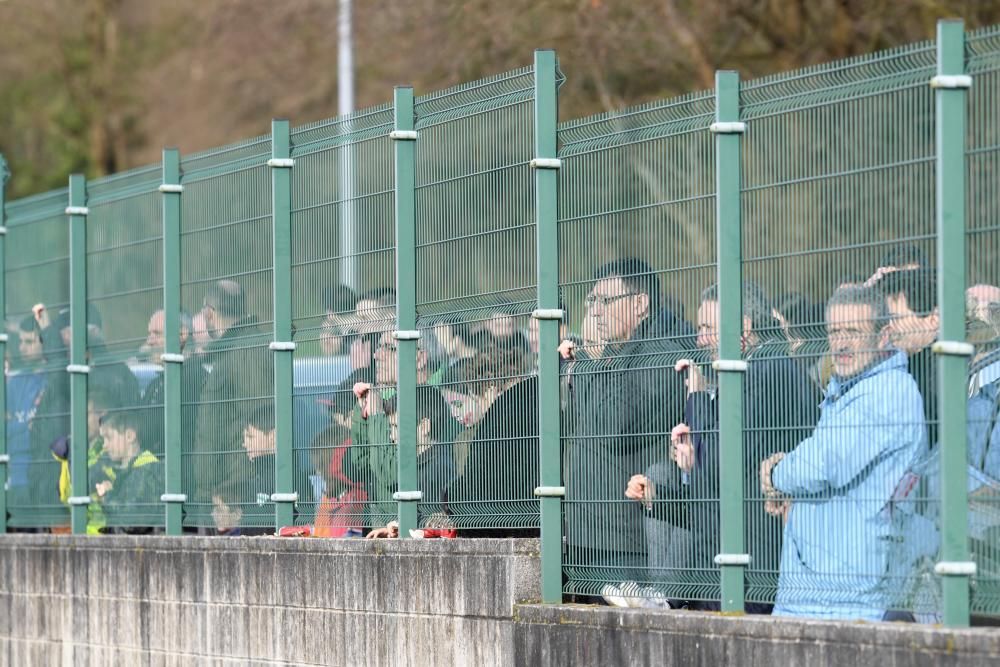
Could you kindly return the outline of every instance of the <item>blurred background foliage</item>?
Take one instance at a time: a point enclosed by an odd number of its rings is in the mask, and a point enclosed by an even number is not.
[[[188,153],[267,132],[271,117],[289,117],[295,125],[336,115],[337,0],[307,0],[279,3],[249,0],[0,0],[0,149],[11,163],[10,198],[65,185],[68,172],[81,171],[94,177],[158,161],[163,145],[175,146]],[[354,0],[354,34],[358,108],[391,100],[392,85],[413,84],[419,94],[531,63],[533,48],[556,48],[568,80],[562,90],[560,116],[565,119],[711,87],[715,68],[735,68],[748,78],[930,38],[938,18],[962,16],[969,29],[1000,22],[1000,3],[993,0],[546,0]]]

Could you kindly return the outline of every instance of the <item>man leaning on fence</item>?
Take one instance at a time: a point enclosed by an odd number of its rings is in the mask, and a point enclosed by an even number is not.
[[[827,303],[826,320],[834,371],[821,406],[821,418],[813,433],[787,454],[776,453],[764,461],[760,470],[762,490],[771,498],[770,512],[785,522],[775,614],[832,619],[883,620],[894,598],[890,579],[886,576],[894,536],[888,506],[899,480],[928,447],[922,397],[914,378],[908,373],[906,353],[889,347],[888,309],[882,292],[866,287],[851,286],[838,289]]]
[[[649,266],[636,258],[613,261],[599,269],[587,298],[588,310],[605,345],[599,358],[580,362],[573,375],[567,419],[571,437],[566,444],[567,538],[570,549],[567,565],[578,594],[597,595],[603,582],[636,580],[647,563],[642,510],[636,503],[622,502],[621,490],[633,474],[660,459],[668,443],[671,426],[682,419],[683,387],[679,374],[668,371],[682,354],[673,314],[661,309],[658,278]]]
[[[197,460],[192,461],[197,485],[196,497],[203,502],[210,500],[213,489],[240,476],[246,459],[243,448],[243,430],[251,413],[271,399],[273,383],[273,357],[268,348],[269,336],[259,326],[256,318],[246,311],[244,290],[235,281],[223,280],[210,287],[205,296],[203,313],[214,339],[206,348],[205,353],[211,369],[202,391],[194,444]]]

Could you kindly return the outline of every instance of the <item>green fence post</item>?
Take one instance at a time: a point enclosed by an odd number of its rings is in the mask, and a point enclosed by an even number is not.
[[[540,480],[535,492],[540,504],[542,587],[541,596],[544,603],[559,603],[562,599],[562,499],[565,493],[561,478],[560,435],[560,391],[559,360],[556,350],[559,344],[559,323],[563,315],[559,305],[558,175],[557,140],[558,101],[557,94],[557,57],[553,50],[536,50],[534,57],[535,90],[534,111],[535,158],[531,161],[535,183],[537,302],[537,309],[531,315],[539,321],[539,397],[538,411]]]
[[[967,456],[966,433],[967,358],[975,351],[965,340],[966,223],[965,214],[965,148],[967,91],[972,79],[964,73],[964,26],[961,20],[939,21],[937,28],[937,74],[930,83],[935,89],[936,113],[936,170],[938,298],[940,318],[939,340],[932,349],[938,354],[938,403],[942,483],[941,516],[947,518],[940,526],[942,536],[941,559],[934,569],[942,578],[944,624],[954,627],[968,627],[970,620],[970,578],[975,572],[975,563],[971,561],[968,540]]]
[[[161,358],[164,368],[164,424],[165,488],[161,500],[165,505],[165,527],[167,535],[181,535],[185,497],[183,493],[182,464],[182,385],[184,356],[181,349],[180,239],[181,195],[179,150],[167,147],[162,153],[162,183],[159,189],[162,194],[163,264],[164,350]],[[189,363],[200,363],[195,359]]]
[[[733,71],[717,71],[716,76],[716,122],[710,126],[716,137],[717,274],[720,315],[719,332],[719,359],[713,365],[719,373],[719,394],[728,399],[720,403],[719,427],[720,459],[719,483],[720,495],[720,553],[714,559],[721,569],[722,612],[742,612],[744,608],[744,574],[751,557],[746,553],[744,531],[744,481],[742,441],[743,419],[743,376],[747,364],[741,357],[742,319],[742,264],[740,192],[741,182],[741,156],[740,137],[745,127],[739,120],[739,75]]]
[[[5,207],[5,190],[10,174],[5,157],[0,153],[0,317],[6,318],[6,282],[5,241],[6,230]],[[7,450],[6,425],[0,429],[0,487],[0,534],[7,533],[7,514],[6,491],[8,479],[9,457]],[[5,415],[7,410],[6,397],[6,381],[1,381],[0,386],[0,408]],[[0,360],[6,359],[7,333],[0,333]]]
[[[295,345],[292,341],[291,236],[291,195],[290,186],[291,168],[295,162],[290,158],[290,138],[289,121],[275,118],[272,122],[272,159],[267,163],[272,169],[273,276],[274,341],[269,345],[275,356],[274,363],[275,439],[275,493],[270,497],[275,505],[276,528],[294,524],[294,505],[298,500],[294,485],[293,412],[293,357]]]
[[[416,464],[417,426],[416,412],[417,392],[416,359],[419,334],[416,325],[415,172],[415,143],[413,91],[411,87],[396,87],[394,93],[394,129],[390,135],[394,142],[395,192],[397,328],[394,334],[398,347],[397,401],[398,417],[398,489],[394,496],[398,503],[399,529],[400,537],[408,537],[410,530],[418,527],[418,504],[422,497],[417,478]]]
[[[90,369],[87,363],[87,300],[86,241],[88,208],[85,177],[81,174],[72,174],[69,179],[69,204],[65,212],[69,218],[70,254],[70,309],[71,331],[70,362],[66,370],[71,374],[71,430],[70,465],[72,492],[69,501],[71,509],[71,527],[74,534],[86,534],[90,497],[89,493],[87,460],[88,444],[87,414],[88,408],[88,374]]]

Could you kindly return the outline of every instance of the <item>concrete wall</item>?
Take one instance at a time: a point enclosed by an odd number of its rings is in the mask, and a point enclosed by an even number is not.
[[[734,617],[685,611],[654,611],[568,605],[557,607],[533,604],[518,606],[515,633],[514,665],[669,665],[677,667],[719,667],[732,664],[740,667],[833,666],[864,667],[981,667],[1000,664],[1000,631],[994,628],[953,631],[909,624],[889,623],[842,623],[777,619],[765,616]]]
[[[354,665],[511,665],[513,644],[512,608],[516,601],[538,599],[538,540],[402,540],[384,541],[256,538],[79,537],[13,534],[0,538],[0,662],[5,665],[166,665],[275,663]]]
[[[275,663],[353,665],[646,665],[774,667],[789,665],[848,665],[852,667],[967,667],[1000,664],[1000,629],[953,631],[903,624],[830,623],[693,613],[534,604],[539,588],[538,540],[460,540],[386,541],[254,538],[79,537],[38,535],[0,536],[0,665],[234,665]]]

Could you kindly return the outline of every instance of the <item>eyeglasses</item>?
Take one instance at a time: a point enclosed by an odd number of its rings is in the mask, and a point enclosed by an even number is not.
[[[623,298],[636,295],[636,293],[624,293],[624,294],[608,296],[609,295],[588,295],[585,299],[585,304],[587,308],[591,308],[594,306],[599,304],[602,308],[606,308],[611,304]]]

